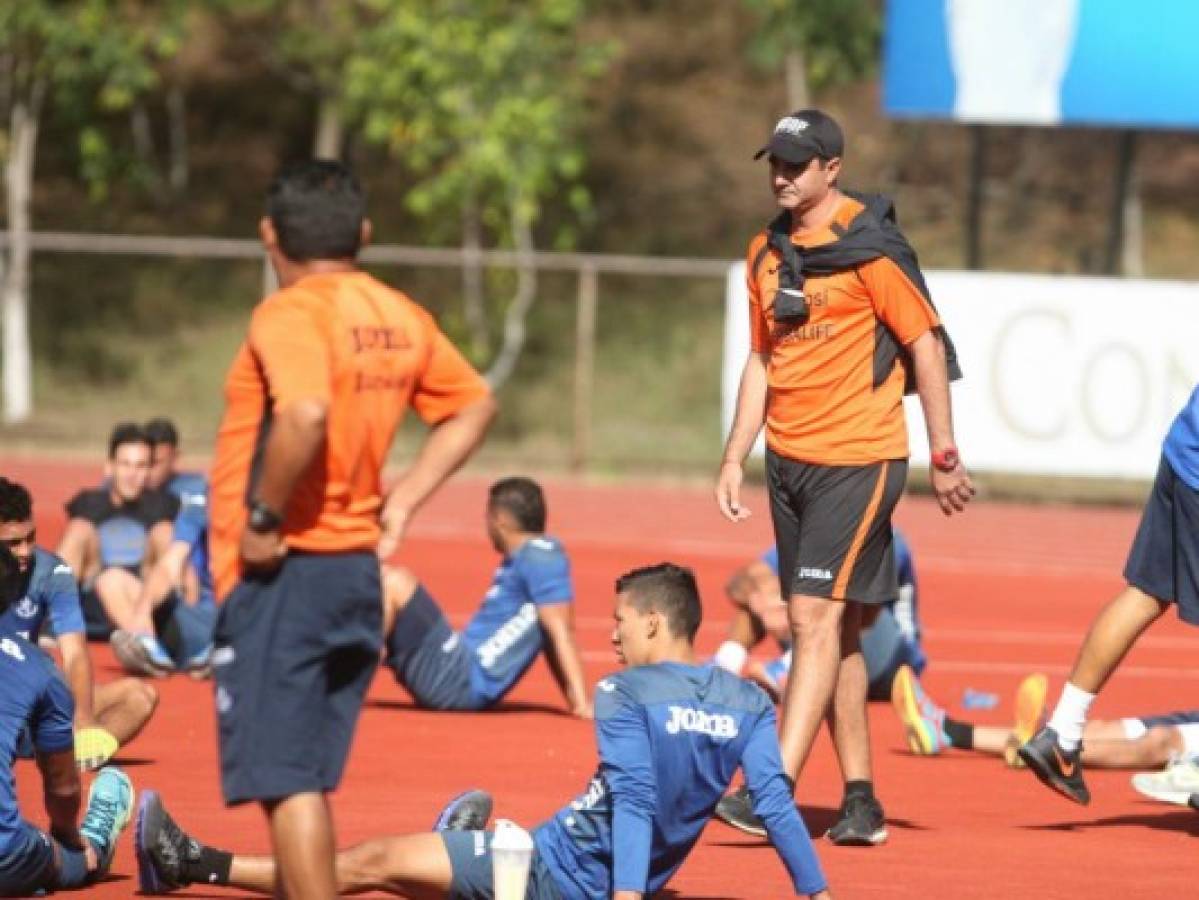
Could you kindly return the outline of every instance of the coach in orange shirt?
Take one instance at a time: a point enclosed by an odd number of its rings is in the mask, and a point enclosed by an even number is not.
[[[781,745],[784,765],[797,778],[827,713],[846,784],[843,806],[827,837],[839,844],[878,844],[887,838],[882,808],[874,795],[866,714],[867,678],[858,638],[862,627],[897,590],[890,517],[906,481],[908,446],[902,399],[907,381],[918,391],[928,425],[932,487],[945,514],[963,510],[974,491],[954,444],[948,380],[958,374],[952,346],[930,301],[914,254],[898,229],[889,199],[849,194],[838,188],[844,139],[838,123],[819,110],[801,110],[782,119],[757,157],[768,156],[771,186],[782,213],[750,243],[747,266],[752,342],[741,379],[735,420],[727,442],[715,492],[721,512],[735,523],[750,514],[740,501],[743,461],[765,423],[768,484],[783,594],[787,596],[796,657],[784,699]],[[734,824],[754,814],[745,793],[722,800],[721,817]]]
[[[227,803],[259,801],[267,813],[283,897],[326,899],[337,894],[333,865],[335,841],[326,795],[339,784],[362,701],[380,656],[382,603],[378,559],[396,548],[410,515],[476,449],[496,409],[487,385],[446,339],[426,310],[358,269],[354,258],[371,233],[363,195],[350,170],[335,161],[312,161],[285,168],[271,185],[260,233],[281,287],[258,306],[226,380],[225,405],[211,477],[211,555],[216,594],[222,600],[213,653],[223,792]],[[386,496],[382,493],[381,472],[396,428],[409,405],[432,429],[415,460]]]

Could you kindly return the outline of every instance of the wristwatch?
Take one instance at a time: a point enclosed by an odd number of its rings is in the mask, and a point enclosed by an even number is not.
[[[282,524],[282,516],[269,506],[260,500],[253,500],[249,507],[248,526],[251,531],[262,534],[278,531]]]
[[[940,451],[935,451],[931,453],[931,463],[937,469],[943,472],[953,472],[961,461],[956,447],[952,445]]]

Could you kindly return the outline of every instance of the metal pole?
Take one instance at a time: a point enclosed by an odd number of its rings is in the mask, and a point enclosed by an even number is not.
[[[598,301],[598,275],[595,265],[585,265],[580,268],[577,298],[574,396],[574,417],[571,468],[577,474],[585,471],[590,451],[594,382],[595,345]]]
[[[1135,181],[1136,131],[1124,130],[1118,135],[1116,171],[1105,258],[1105,272],[1110,275],[1126,275],[1141,274],[1134,270],[1139,267],[1139,254],[1134,254],[1128,244],[1139,241],[1139,198]]]
[[[969,127],[970,145],[969,180],[967,198],[965,239],[965,261],[967,269],[975,270],[983,267],[982,232],[982,225],[984,201],[984,190],[983,185],[986,162],[986,127],[981,125],[974,125]]]

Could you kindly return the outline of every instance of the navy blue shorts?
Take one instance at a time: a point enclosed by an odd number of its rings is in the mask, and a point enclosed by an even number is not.
[[[215,632],[213,658],[223,793],[227,804],[280,799],[300,793],[332,791],[340,781],[361,707],[379,659],[382,623],[382,601],[378,560],[371,552],[308,554],[292,552],[269,578],[243,577],[220,609]]]
[[[1128,583],[1160,601],[1177,603],[1179,617],[1190,624],[1199,625],[1199,494],[1178,478],[1163,455],[1125,567],[1124,576]]]
[[[387,664],[418,705],[429,709],[444,710],[477,710],[488,705],[476,696],[471,687],[472,654],[458,633],[454,631],[440,608],[422,585],[418,585],[411,599],[397,617],[387,641]]]
[[[50,890],[57,886],[53,849],[49,836],[27,823],[22,822],[18,833],[12,837],[9,846],[0,856],[0,897],[14,897],[29,896],[42,889]]]
[[[452,879],[449,900],[493,900],[492,852],[491,847],[493,831],[445,831],[441,833],[452,867]],[[561,900],[561,895],[542,859],[535,850],[531,865],[525,900]]]
[[[767,483],[772,521],[779,557],[780,588],[784,598],[799,595],[876,604],[889,603],[896,598],[897,582],[891,515],[903,491],[908,467],[905,459],[856,466],[838,466],[801,462],[768,451],[766,463]]]
[[[1157,726],[1174,726],[1199,723],[1199,710],[1178,711],[1156,716],[1138,717],[1147,730]]]

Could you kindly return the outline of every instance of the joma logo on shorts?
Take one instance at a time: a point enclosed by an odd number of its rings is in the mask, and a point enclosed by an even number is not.
[[[797,572],[799,578],[821,580],[833,580],[833,575],[830,570],[820,568],[800,567]]]
[[[731,715],[711,714],[689,707],[672,706],[668,707],[671,717],[665,726],[668,733],[677,735],[680,731],[699,732],[718,738],[735,738],[738,733],[736,721]]]
[[[480,663],[484,668],[489,669],[495,663],[496,659],[518,642],[537,622],[536,606],[532,603],[524,603],[515,617],[508,621],[493,635],[479,647],[478,652]]]

